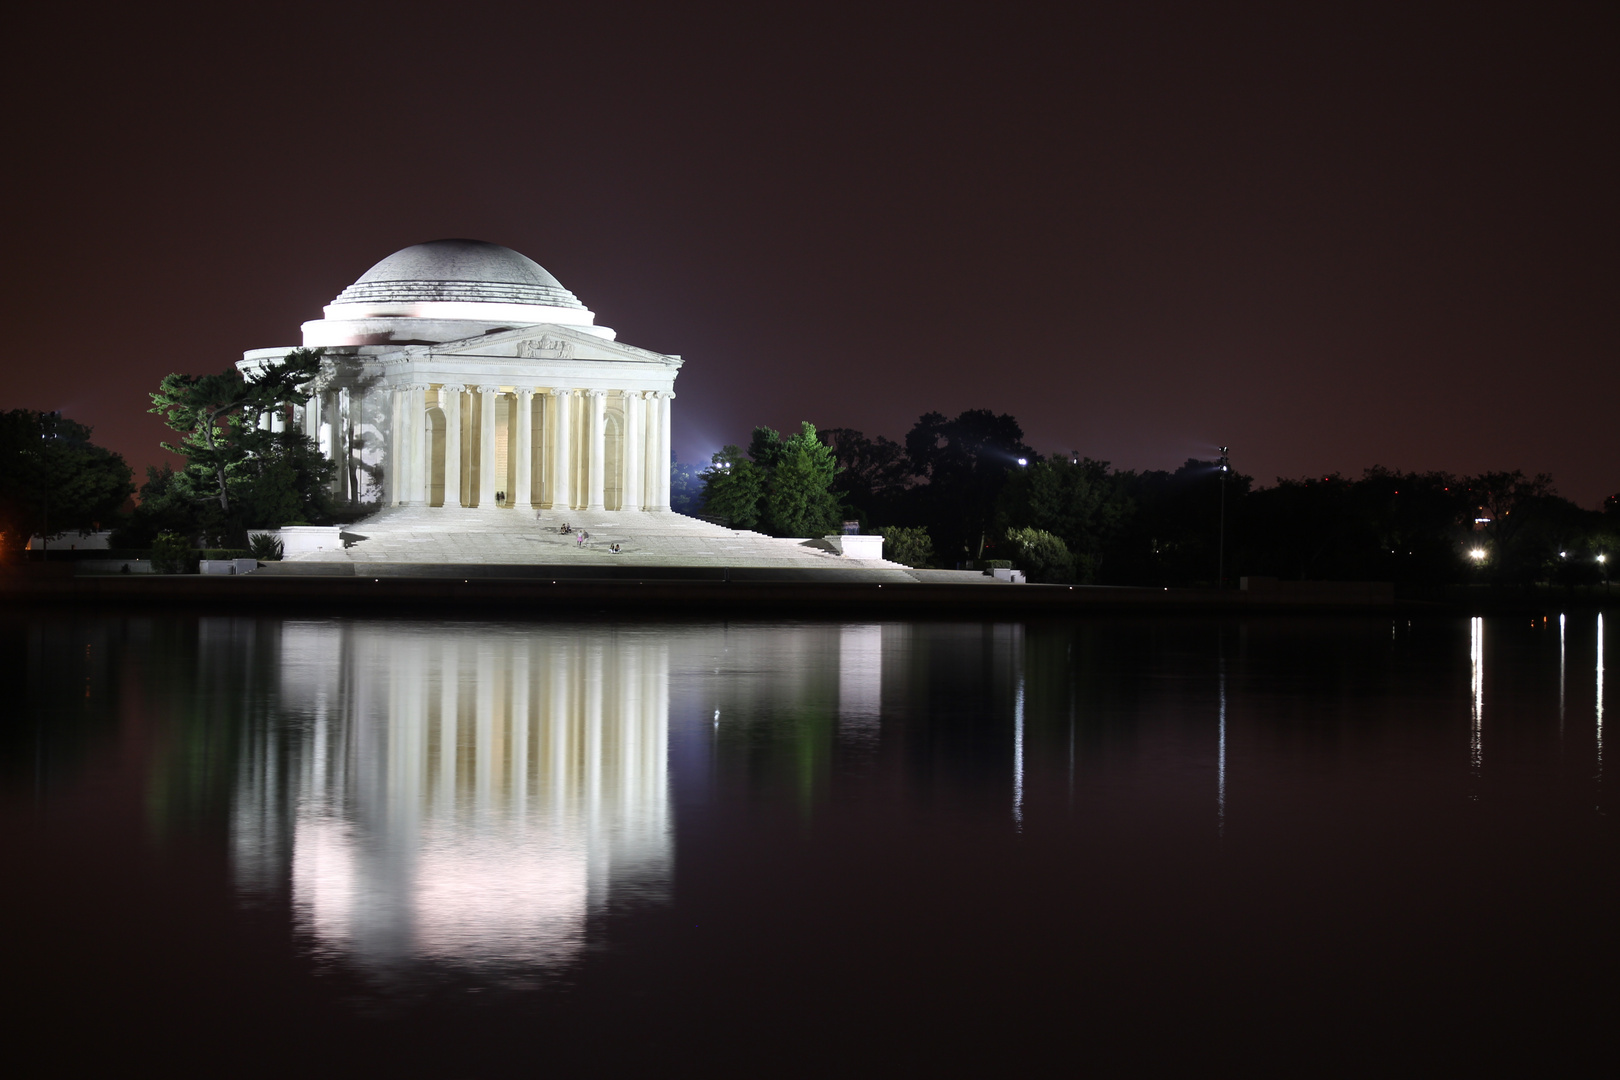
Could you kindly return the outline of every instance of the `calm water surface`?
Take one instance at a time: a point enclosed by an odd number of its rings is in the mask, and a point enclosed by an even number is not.
[[[1100,620],[1030,624],[510,623],[133,616],[0,616],[6,694],[0,780],[10,1039],[53,1074],[149,1059],[176,1073],[493,1076],[563,1067],[745,1068],[771,1072],[1177,1065],[1226,1072],[1279,1063],[1321,1071],[1570,1061],[1612,1042],[1620,875],[1604,729],[1604,627],[1598,614],[1538,619]]]

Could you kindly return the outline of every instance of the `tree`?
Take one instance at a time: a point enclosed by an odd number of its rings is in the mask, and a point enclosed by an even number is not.
[[[1020,458],[1027,464],[1038,459],[1034,451],[1022,442],[1022,429],[1012,416],[974,408],[951,420],[936,412],[924,414],[906,436],[905,445],[912,474],[922,486],[916,488],[913,512],[928,523],[938,548],[949,553],[948,557],[981,555],[991,531],[996,498],[1010,471],[1020,468]]]
[[[879,530],[885,540],[883,558],[914,568],[927,568],[933,560],[932,541],[926,530],[919,527],[909,527],[887,526]]]
[[[765,478],[764,472],[750,460],[738,446],[728,445],[712,456],[712,464],[702,475],[703,484],[702,503],[705,513],[722,521],[732,528],[751,529],[761,520]]]
[[[19,550],[33,535],[58,535],[70,531],[87,531],[111,522],[134,490],[131,471],[120,455],[90,442],[91,429],[55,414],[21,409],[0,413],[0,535],[0,552]]]
[[[702,504],[702,478],[694,464],[671,461],[670,507],[674,512],[687,515],[692,515],[698,512]]]
[[[1010,527],[1040,530],[1060,538],[1073,559],[1079,580],[1091,584],[1102,566],[1107,551],[1123,528],[1133,507],[1124,492],[1121,477],[1113,473],[1108,462],[1059,456],[1033,464],[1010,475],[998,498],[998,518]]]
[[[184,471],[171,481],[169,495],[211,503],[213,512],[201,515],[203,528],[218,532],[240,532],[245,526],[307,519],[309,511],[325,512],[324,490],[333,470],[310,438],[293,429],[278,432],[259,429],[259,416],[308,402],[310,395],[305,389],[320,373],[323,350],[295,349],[281,362],[245,376],[234,367],[215,375],[196,376],[174,373],[164,377],[157,392],[152,394],[153,408],[180,437],[176,443],[163,443],[163,448],[188,458]]]
[[[871,440],[858,431],[846,428],[820,429],[818,437],[832,449],[838,473],[833,489],[847,505],[868,522],[883,525],[899,521],[904,514],[900,504],[915,481],[904,446],[882,436]]]
[[[1047,531],[1030,528],[1008,529],[1006,537],[1014,555],[1015,564],[1025,572],[1029,580],[1042,583],[1065,584],[1073,582],[1075,577],[1074,560],[1063,540]]]
[[[767,527],[777,536],[815,537],[824,535],[838,528],[841,515],[838,498],[831,488],[838,469],[832,450],[818,439],[814,424],[803,422],[799,433],[776,443],[780,448],[766,484]]]
[[[704,474],[704,511],[736,528],[760,527],[776,536],[820,536],[834,529],[840,520],[840,504],[830,487],[838,472],[832,450],[819,440],[814,425],[804,421],[799,432],[785,439],[771,427],[755,428],[747,454],[732,444],[713,456],[711,467]]]

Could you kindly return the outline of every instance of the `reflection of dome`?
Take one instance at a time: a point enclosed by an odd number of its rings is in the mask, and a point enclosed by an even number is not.
[[[325,307],[325,318],[303,324],[305,347],[426,344],[473,338],[495,330],[543,324],[565,325],[612,341],[614,331],[594,325],[594,314],[542,266],[520,253],[497,244],[467,239],[445,239],[419,244],[397,251],[373,266]]]
[[[333,300],[338,305],[358,304],[367,306],[428,301],[457,301],[539,305],[550,307],[584,308],[577,298],[540,265],[516,251],[488,242],[463,239],[436,240],[404,248],[379,262]]]

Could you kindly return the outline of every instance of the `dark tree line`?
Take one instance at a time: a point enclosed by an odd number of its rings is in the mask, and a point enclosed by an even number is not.
[[[1577,584],[1602,580],[1620,551],[1620,499],[1611,498],[1603,511],[1585,510],[1557,495],[1551,477],[1499,471],[1470,477],[1369,468],[1362,476],[1280,479],[1273,487],[1257,488],[1249,475],[1221,472],[1215,460],[1189,459],[1177,470],[1123,470],[1080,456],[1035,454],[1013,416],[971,409],[954,418],[925,413],[900,443],[845,428],[805,429],[793,439],[814,436],[831,454],[811,479],[825,482],[833,501],[814,522],[817,528],[840,517],[858,519],[866,531],[883,531],[916,562],[946,567],[989,559],[1008,559],[1038,580],[1141,585],[1215,584],[1221,562],[1223,484],[1226,585],[1245,575],[1317,580],[1388,580],[1418,588],[1472,582]],[[775,433],[761,428],[748,452],[729,446],[704,475],[703,506],[710,515],[785,535],[818,536],[808,519],[773,518],[768,510]]]
[[[134,489],[130,469],[121,456],[90,441],[91,429],[55,413],[21,409],[0,413],[0,557],[14,557],[35,535],[48,536],[71,532],[86,532],[113,524]]]

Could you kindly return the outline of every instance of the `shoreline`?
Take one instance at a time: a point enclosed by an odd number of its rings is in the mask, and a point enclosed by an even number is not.
[[[656,615],[711,614],[800,617],[853,615],[909,618],[1056,617],[1092,614],[1390,614],[1399,613],[1472,614],[1549,613],[1556,610],[1617,607],[1616,601],[1598,597],[1564,602],[1542,597],[1475,597],[1466,602],[1399,600],[1388,583],[1344,583],[1333,590],[1259,591],[1171,588],[850,580],[796,580],[766,571],[729,568],[691,568],[692,574],[671,577],[667,568],[630,568],[612,578],[579,575],[575,567],[454,567],[454,574],[391,573],[384,567],[342,576],[305,574],[70,576],[0,573],[0,598],[9,606],[174,607],[374,613],[380,611],[544,616],[553,612]]]

